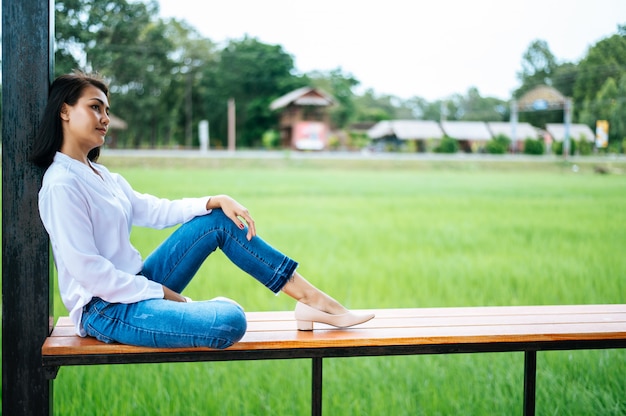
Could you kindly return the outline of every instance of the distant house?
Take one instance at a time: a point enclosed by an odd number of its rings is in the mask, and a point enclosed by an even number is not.
[[[460,150],[466,152],[481,152],[487,143],[498,135],[503,135],[512,140],[513,136],[513,124],[508,122],[452,121],[396,120],[379,121],[366,132],[375,144],[397,147],[408,141],[417,141],[417,151],[426,151],[426,143],[430,140],[439,140],[445,136],[457,140]],[[548,149],[553,141],[563,141],[565,134],[565,124],[547,124],[545,131],[537,128],[526,122],[517,122],[515,126],[515,141],[516,151],[523,151],[525,139],[543,139]],[[571,124],[569,134],[571,139],[593,141],[595,137],[594,132],[585,124]]]
[[[417,144],[416,150],[420,151],[424,151],[426,147],[426,142],[430,140],[440,140],[444,135],[442,130],[438,123],[434,121],[422,120],[388,120],[379,122],[370,128],[367,133],[370,138],[375,141],[398,144],[403,141],[415,141]]]
[[[515,125],[515,132],[513,132],[513,123],[507,122],[487,122],[487,126],[494,138],[499,135],[504,135],[512,141],[510,146],[515,146],[515,151],[523,151],[523,144],[526,139],[539,139],[541,136],[537,129],[530,124],[525,122],[517,123]],[[514,133],[516,137],[513,137]]]
[[[500,135],[504,135],[513,141],[513,127],[511,122],[487,122],[487,126],[493,137]],[[525,140],[526,138],[537,139],[539,136],[537,129],[530,124],[525,122],[521,122],[516,124],[515,130],[516,140],[521,141]]]
[[[569,128],[569,135],[570,139],[578,141],[582,139],[586,141],[591,141],[592,143],[595,139],[595,135],[593,131],[587,125],[583,124],[571,124]],[[556,123],[549,123],[545,125],[548,133],[554,141],[562,142],[565,137],[565,125]]]
[[[127,122],[120,118],[112,114],[109,114],[109,119],[110,119],[108,132],[107,145],[112,148],[116,148],[118,140],[118,132],[121,130],[126,130],[128,127]]]
[[[478,152],[488,141],[492,139],[492,135],[485,122],[469,121],[443,121],[440,123],[442,129],[446,136],[457,140],[459,144],[459,148],[463,151],[468,152]]]
[[[279,125],[282,146],[302,150],[321,150],[327,148],[330,129],[330,121],[328,107],[334,105],[334,98],[319,89],[304,87],[295,90],[273,101],[270,105],[271,111],[281,111]]]

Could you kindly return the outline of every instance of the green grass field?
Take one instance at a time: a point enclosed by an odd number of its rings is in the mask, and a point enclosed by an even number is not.
[[[228,193],[249,208],[261,236],[301,263],[300,273],[351,308],[380,308],[513,305],[625,303],[626,290],[626,178],[625,174],[595,175],[590,166],[582,166],[576,174],[564,163],[501,165],[470,163],[408,163],[281,160],[277,161],[207,160],[143,160],[103,157],[102,162],[124,175],[136,189],[169,198]],[[54,385],[55,415],[303,415],[310,413],[310,361],[306,360],[219,363],[196,363],[62,368]],[[324,414],[332,415],[510,415],[522,413],[523,353],[423,356],[329,359],[324,364]],[[537,415],[626,415],[626,350],[543,352],[538,354]],[[291,310],[295,303],[285,295],[275,296],[230,264],[220,252],[212,255],[185,293],[196,300],[229,295],[249,310]],[[172,231],[135,229],[132,238],[140,252],[147,254]],[[55,302],[56,316],[67,314],[57,295]]]

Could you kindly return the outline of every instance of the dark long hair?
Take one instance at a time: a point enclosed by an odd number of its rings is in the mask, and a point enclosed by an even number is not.
[[[75,105],[78,101],[86,87],[93,86],[101,90],[108,98],[109,90],[104,80],[97,75],[76,71],[72,73],[60,76],[54,80],[49,89],[48,101],[36,136],[32,153],[30,158],[32,162],[41,167],[46,168],[50,166],[57,151],[61,149],[63,142],[63,131],[61,119],[61,112],[64,104],[71,106]],[[100,152],[100,147],[91,150],[88,155],[89,160],[96,161]]]

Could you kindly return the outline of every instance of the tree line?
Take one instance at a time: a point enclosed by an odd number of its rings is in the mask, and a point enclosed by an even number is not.
[[[232,98],[236,102],[237,146],[253,148],[269,144],[262,139],[277,126],[278,116],[268,108],[273,100],[299,87],[310,86],[321,88],[333,96],[338,104],[331,108],[331,120],[335,129],[343,131],[348,145],[358,146],[358,135],[351,134],[350,127],[353,123],[400,119],[491,121],[508,121],[510,116],[509,101],[482,96],[477,88],[439,100],[429,101],[418,96],[407,99],[378,94],[372,88],[357,95],[358,78],[340,69],[302,73],[295,68],[293,56],[280,45],[265,44],[253,36],[231,39],[221,46],[203,36],[184,20],[159,18],[158,1],[96,0],[64,0],[55,2],[55,75],[67,73],[75,69],[98,72],[110,82],[112,112],[128,122],[128,128],[114,136],[113,147],[192,147],[198,144],[197,126],[200,120],[209,120],[211,146],[226,147],[227,133],[227,101]],[[520,85],[511,98],[518,98],[537,85],[551,85],[573,101],[573,121],[587,124],[594,129],[597,119],[610,121],[610,145],[619,150],[626,137],[626,43],[626,25],[619,25],[615,34],[592,45],[580,62],[559,62],[545,41],[537,40],[531,43],[521,60]],[[540,127],[547,123],[563,121],[563,110],[520,113],[519,119]]]

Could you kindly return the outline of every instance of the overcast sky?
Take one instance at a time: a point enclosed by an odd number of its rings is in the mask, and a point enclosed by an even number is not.
[[[465,94],[470,86],[476,86],[482,95],[507,99],[519,85],[517,74],[521,69],[522,56],[532,41],[538,39],[545,40],[558,61],[578,62],[594,43],[617,32],[617,24],[626,24],[626,0],[525,0],[519,1],[497,0],[317,0],[313,1],[293,0],[159,0],[162,17],[175,17],[186,20],[204,36],[218,43],[230,39],[240,39],[247,34],[265,43],[282,45],[285,51],[293,56],[297,71],[330,70],[339,67],[362,82],[360,88],[372,88],[377,94],[390,94],[403,98],[419,96],[431,101],[444,98],[456,93]]]

